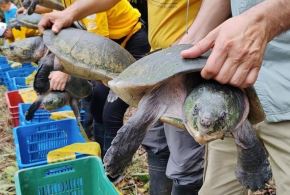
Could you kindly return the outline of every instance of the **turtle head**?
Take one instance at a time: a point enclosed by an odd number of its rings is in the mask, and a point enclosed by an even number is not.
[[[69,99],[69,98],[66,92],[54,91],[49,93],[43,98],[42,105],[43,105],[45,109],[50,110],[54,110],[62,107],[66,105]]]
[[[223,138],[226,132],[230,130],[238,124],[240,119],[241,111],[237,109],[240,108],[239,101],[234,100],[234,95],[229,92],[229,88],[227,88],[216,83],[204,83],[193,89],[186,99],[184,105],[185,125],[190,134],[195,138],[195,140],[201,144],[204,144],[210,141]]]
[[[13,42],[13,43],[9,45],[5,45],[1,47],[0,48],[2,54],[6,56],[9,60],[22,63],[37,62],[45,53],[47,49],[46,49],[45,45],[44,45],[41,37],[30,37],[32,38],[27,38],[19,41]]]

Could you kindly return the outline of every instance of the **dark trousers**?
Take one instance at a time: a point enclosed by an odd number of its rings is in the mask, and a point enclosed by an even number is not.
[[[116,135],[118,130],[122,127],[124,114],[129,106],[119,98],[113,102],[108,102],[107,97],[109,92],[109,88],[104,85],[100,82],[94,82],[93,92],[91,99],[91,112],[93,116],[95,122],[94,129],[94,136],[97,142],[100,143],[102,150],[102,154],[104,154],[110,146],[112,141]],[[149,52],[150,48],[148,41],[146,28],[144,26],[130,38],[127,43],[125,49],[127,49],[137,60],[143,57],[145,54]],[[124,40],[116,40],[116,42],[120,43]]]

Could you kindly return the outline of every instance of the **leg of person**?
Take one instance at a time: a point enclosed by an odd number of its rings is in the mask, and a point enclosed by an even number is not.
[[[117,134],[117,132],[123,125],[123,121],[124,115],[128,107],[128,105],[123,101],[119,98],[113,102],[110,102],[106,101],[103,111],[103,123],[105,131],[104,134],[104,142],[103,153],[104,155],[111,145],[112,140],[114,139]]]
[[[187,131],[165,124],[164,126],[167,143],[169,148],[170,154],[169,160],[167,165],[166,174],[169,178],[173,180],[173,186],[171,194],[174,195],[197,195],[200,188],[202,184],[203,168],[204,158],[204,146],[199,145],[190,135]]]
[[[262,139],[267,150],[269,154],[270,163],[272,168],[273,175],[277,189],[276,193],[279,195],[290,195],[290,121],[285,121],[287,122],[271,123],[263,122],[257,125],[257,132],[258,136]]]
[[[80,104],[80,109],[85,111],[85,114],[82,123],[82,125],[84,128],[88,137],[91,138],[93,135],[93,118],[91,112],[90,103],[91,105],[91,95],[85,98],[81,99]]]
[[[142,28],[131,37],[128,41],[125,47],[133,56],[133,57],[137,60],[141,58],[150,51],[150,46],[148,41],[148,37],[146,28],[143,24],[142,27]]]
[[[167,177],[165,173],[169,156],[169,152],[167,144],[163,126],[162,124],[158,124],[153,128],[148,131],[144,139],[142,144],[145,149],[146,149],[148,156],[148,161],[150,181],[150,195],[170,195],[172,187],[172,180]]]
[[[219,195],[247,195],[247,190],[240,185],[236,178],[235,174],[235,170],[237,162],[237,151],[235,143],[233,137],[225,137],[224,140],[216,140],[211,142],[207,144],[206,149],[205,155],[204,178],[203,184],[201,190],[199,191],[199,195],[212,195],[210,194]]]
[[[93,86],[93,90],[91,99],[91,103],[90,107],[91,113],[94,119],[94,135],[95,141],[97,141],[100,145],[103,151],[104,143],[104,131],[102,115],[103,115],[103,110],[106,100],[107,96],[109,92],[109,88],[104,85],[100,82],[96,81],[94,81]],[[104,154],[104,152],[101,153]]]

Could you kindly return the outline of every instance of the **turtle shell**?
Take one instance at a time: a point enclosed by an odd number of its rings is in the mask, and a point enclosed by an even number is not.
[[[69,81],[68,81],[66,86],[65,91],[69,92],[69,94],[75,98],[79,99],[84,98],[88,96],[92,93],[92,87],[90,83],[87,80],[75,77],[72,76]]]
[[[153,53],[137,61],[124,70],[120,75],[109,82],[109,87],[122,99],[127,103],[131,105],[136,106],[145,93],[160,85],[176,75],[185,74],[196,72],[200,72],[205,65],[207,60],[208,55],[205,55],[198,58],[192,59],[183,59],[179,53],[183,50],[192,47],[192,45],[175,45],[166,49],[161,50]],[[262,107],[253,87],[245,90],[246,93],[249,98],[250,106],[250,111],[249,118],[251,122],[255,124],[264,120],[265,115],[264,114]]]
[[[41,19],[42,16],[39,14],[33,13],[32,15],[24,14],[19,14],[16,16],[16,20],[18,21],[21,26],[23,26],[34,29],[38,29],[38,24]]]
[[[134,57],[126,50],[116,43],[109,39],[98,35],[81,30],[72,28],[62,30],[59,34],[55,34],[50,30],[45,30],[43,37],[45,45],[57,56],[60,62],[63,67],[63,71],[74,76],[90,80],[100,80],[106,83],[110,80],[115,77],[131,64],[135,61]]]

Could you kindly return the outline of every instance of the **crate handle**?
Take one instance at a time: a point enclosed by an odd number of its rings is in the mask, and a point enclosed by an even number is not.
[[[45,171],[44,176],[47,177],[58,176],[58,175],[70,173],[75,172],[75,170],[72,165],[66,165],[62,166],[53,168],[50,169]]]

